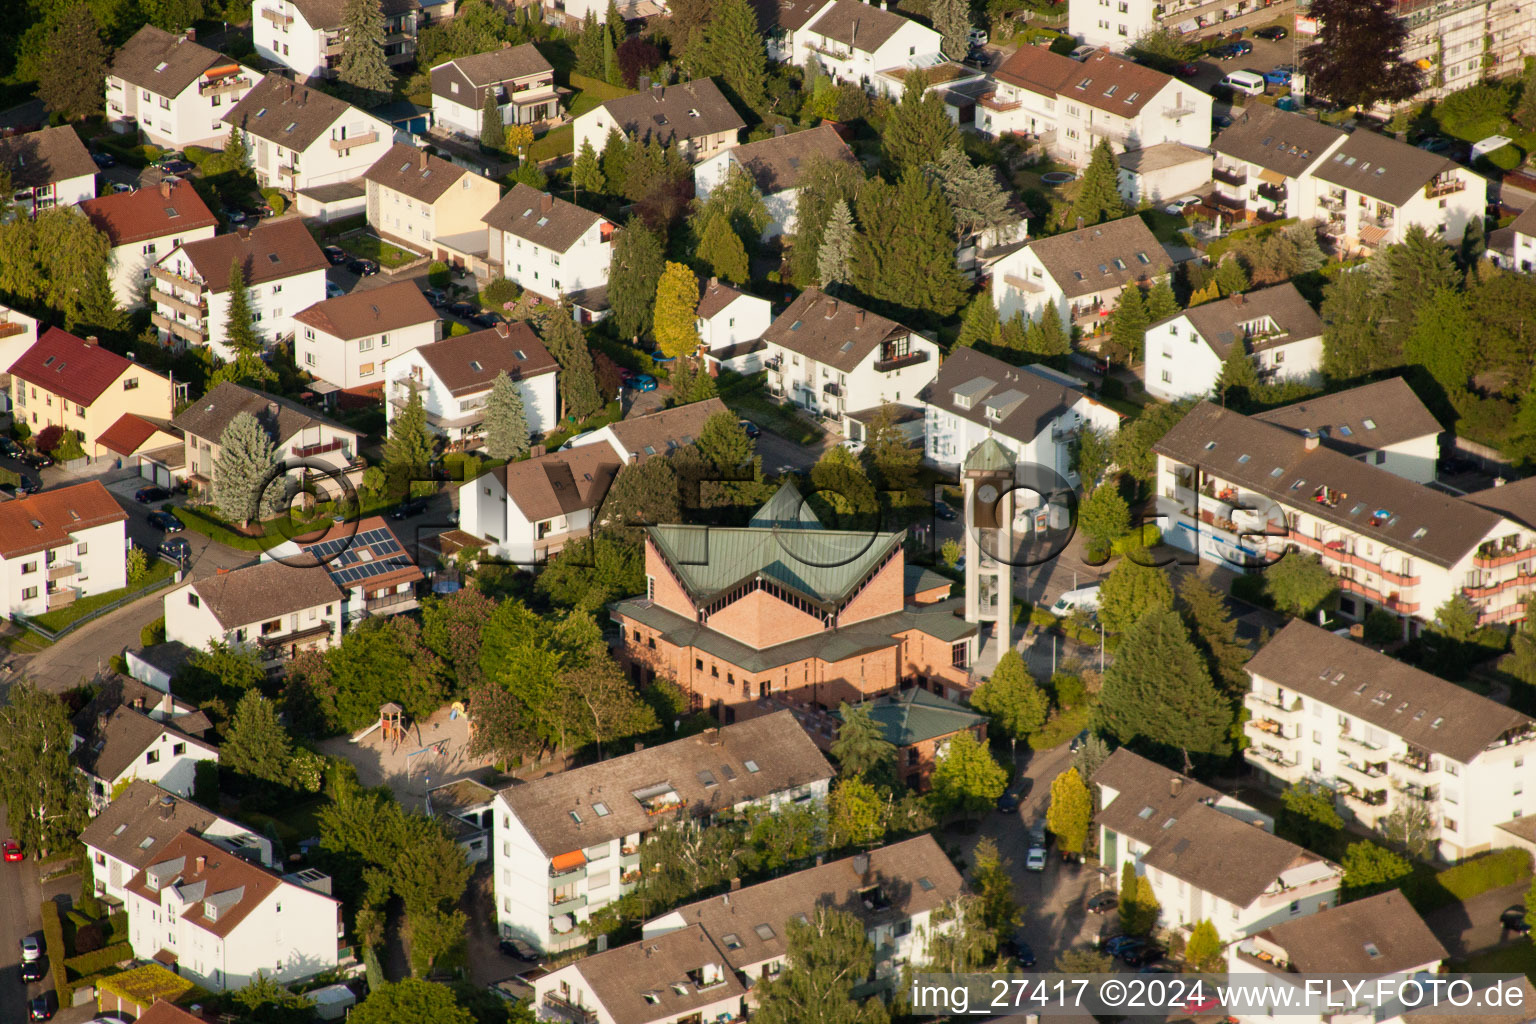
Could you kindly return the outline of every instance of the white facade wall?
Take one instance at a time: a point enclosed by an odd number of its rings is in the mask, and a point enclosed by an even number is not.
[[[564,545],[539,544],[541,524],[546,538],[569,534],[584,535],[590,532],[593,520],[593,510],[583,509],[542,521],[530,521],[515,501],[509,500],[504,486],[494,474],[485,474],[460,486],[459,492],[460,530],[489,541],[488,554],[519,565],[535,566]]]
[[[463,434],[463,428],[444,428],[433,420],[452,420],[472,415],[485,407],[491,389],[454,396],[425,361],[412,351],[391,358],[384,366],[386,420],[391,423],[397,411],[394,400],[407,401],[409,396],[407,381],[416,380],[421,391],[423,406],[429,418],[429,428],[452,439],[459,439]],[[515,381],[524,404],[525,417],[531,436],[548,432],[558,420],[557,372],[550,372]]]
[[[395,139],[391,124],[351,106],[322,136],[302,151],[295,151],[257,136],[251,136],[252,160],[259,184],[293,192],[320,185],[349,181],[360,177],[389,150]],[[333,147],[332,140],[367,139],[372,139],[344,149]],[[288,173],[296,154],[298,159],[298,174]]]
[[[1528,273],[1536,271],[1536,236],[1517,231],[1514,235],[1512,253],[1512,265],[1505,269],[1513,269]]]
[[[209,650],[213,641],[238,646],[253,645],[262,634],[262,622],[254,621],[226,629],[188,583],[165,594],[164,601],[167,640],[179,642],[198,650]],[[341,613],[333,603],[286,613],[280,616],[279,635],[314,626],[327,619],[334,625],[329,641],[318,646],[329,646],[340,642]]]
[[[253,40],[257,53],[265,59],[292,69],[303,79],[322,76],[326,69],[326,34],[323,30],[311,28],[296,4],[289,0],[255,0],[252,11]]]
[[[557,298],[565,294],[590,288],[607,286],[612,243],[603,239],[604,222],[600,220],[593,223],[570,248],[562,252],[538,245],[507,232],[500,232],[502,275],[524,289],[546,297]]]
[[[770,219],[760,236],[765,241],[794,232],[795,228],[799,188],[787,188],[762,196]],[[701,201],[705,200],[712,191],[726,180],[731,168],[740,166],[733,151],[728,150],[701,162],[695,167],[694,176],[696,197]]]
[[[1119,175],[1119,189],[1127,203],[1134,207],[1144,199],[1155,205],[1164,205],[1185,195],[1203,193],[1212,180],[1213,158],[1202,153],[1198,159],[1193,159],[1177,164],[1135,174],[1122,168]]]
[[[779,358],[780,373],[769,373],[770,390],[778,397],[816,414],[832,415],[842,422],[842,429],[847,432],[847,414],[879,407],[887,403],[915,404],[919,392],[933,380],[939,369],[939,351],[936,344],[919,334],[911,333],[909,343],[909,353],[926,353],[926,358],[888,371],[876,370],[876,363],[881,361],[881,348],[877,344],[852,371],[844,372],[771,342],[763,353],[765,363]],[[843,395],[835,396],[823,390],[827,384],[835,384]]]
[[[98,780],[102,792],[92,791],[92,802],[97,807],[105,806],[118,785],[134,779],[153,783],[170,792],[189,799],[194,789],[197,762],[203,761],[217,762],[219,758],[217,749],[171,733],[162,733],[133,763],[114,778]]]
[[[1035,438],[1025,441],[1002,434],[931,404],[925,404],[925,458],[941,466],[957,466],[974,447],[990,436],[1013,454],[1018,465],[1039,465],[1053,470],[1075,488],[1082,484],[1072,464],[1070,439],[1085,425],[1111,434],[1119,428],[1120,418],[1113,410],[1083,395],[1074,405],[1048,424]]]
[[[279,338],[294,333],[293,315],[325,299],[325,269],[317,268],[280,279],[262,282],[247,287],[253,325],[269,346]],[[221,360],[233,359],[234,351],[224,344],[230,295],[229,291],[213,292],[204,290],[207,304],[205,317],[198,321],[168,305],[158,304],[156,310],[160,315],[188,325],[203,332],[206,341]],[[162,268],[182,277],[197,280],[198,274],[182,248],[178,248],[159,262]],[[159,288],[195,304],[197,296],[179,292],[175,286],[160,281]]]
[[[481,110],[476,106],[468,105],[434,93],[432,99],[434,119],[438,126],[478,138],[481,130]]]
[[[59,590],[75,589],[77,598],[127,587],[126,560],[126,539],[124,523],[120,521],[83,529],[72,534],[70,542],[47,551],[39,551],[6,559],[0,557],[0,584],[4,589],[7,614],[40,615],[48,610],[49,567],[60,568],[72,562],[77,568],[76,574],[53,582]]]
[[[815,29],[820,15],[795,34],[794,64],[803,67],[812,60],[819,65],[825,74],[839,82],[853,83],[876,95],[899,96],[898,87],[892,84],[888,76],[879,76],[879,72],[907,66],[916,58],[939,53],[942,47],[942,36],[932,29],[909,19],[874,51],[855,49],[819,34]]]
[[[696,325],[701,339],[707,349],[717,349],[760,338],[772,321],[771,304],[766,300],[751,296],[742,295],[709,319],[697,318]]]
[[[1378,247],[1401,242],[1411,227],[1416,225],[1447,244],[1458,245],[1468,224],[1484,217],[1487,201],[1487,181],[1466,168],[1458,167],[1453,174],[1461,188],[1446,194],[1431,195],[1428,185],[1415,191],[1412,197],[1399,208],[1318,178],[1304,191],[1298,214],[1304,219],[1342,222],[1344,239],[1359,240],[1361,228],[1368,226],[1384,226],[1388,233]],[[1326,161],[1318,164],[1316,168],[1326,167]]]
[[[434,319],[384,333],[348,338],[337,337],[306,324],[296,323],[295,358],[302,369],[325,381],[347,389],[383,384],[387,380],[386,367],[393,357],[439,340],[441,321]]]
[[[1013,317],[1015,313],[1021,313],[1029,320],[1038,319],[1047,305],[1054,304],[1064,326],[1070,325],[1070,303],[1063,290],[1046,269],[1034,251],[1028,245],[1006,256],[994,265],[991,282],[993,302],[998,308],[999,320],[1005,322]],[[1025,282],[1031,287],[1022,287],[1018,282]]]
[[[122,308],[132,308],[140,304],[150,279],[149,270],[159,259],[185,242],[194,242],[213,237],[216,232],[216,225],[208,225],[184,233],[170,234],[153,239],[128,243],[114,247],[109,258],[109,275],[115,300]]]
[[[33,189],[18,187],[11,197],[13,201],[12,208],[20,215],[32,217],[51,209],[71,206],[96,197],[96,174],[91,174],[62,180]]]
[[[128,132],[136,126],[150,143],[164,148],[180,150],[190,145],[222,149],[232,128],[221,119],[262,77],[261,73],[240,64],[241,83],[237,88],[204,91],[200,86],[204,80],[201,75],[175,96],[164,96],[115,76],[106,78],[106,110],[109,123],[119,132]]]
[[[1122,52],[1140,36],[1157,25],[1154,0],[1069,0],[1068,17],[1068,32],[1085,44],[1097,47],[1107,47],[1116,52]]]
[[[1220,375],[1222,360],[1195,330],[1186,317],[1181,316],[1146,331],[1146,388],[1148,393],[1166,401],[1176,401],[1183,398],[1210,396]],[[1273,371],[1276,379],[1314,382],[1319,379],[1322,356],[1322,339],[1320,335],[1270,347],[1251,355],[1251,360],[1259,372]]]

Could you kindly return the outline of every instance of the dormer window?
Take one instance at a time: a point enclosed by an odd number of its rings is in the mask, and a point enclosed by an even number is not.
[[[218,918],[218,909],[217,904],[210,902],[205,902],[204,907],[204,916],[211,921],[216,921]]]

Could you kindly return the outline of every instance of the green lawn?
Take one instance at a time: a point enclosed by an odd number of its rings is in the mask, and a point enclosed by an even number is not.
[[[173,564],[157,559],[151,563],[142,580],[127,587],[79,598],[68,606],[34,617],[32,621],[51,632],[55,632],[99,609],[153,584],[170,579],[176,570]]]
[[[1093,710],[1091,702],[1086,702],[1081,706],[1057,713],[1039,732],[1029,737],[1029,746],[1035,750],[1045,750],[1054,748],[1067,742],[1087,728],[1092,720]]]
[[[420,259],[423,255],[383,241],[374,235],[365,234],[338,241],[338,245],[353,255],[375,260],[383,267],[396,268]]]
[[[535,140],[528,150],[528,158],[539,163],[573,153],[574,147],[574,125],[566,124],[549,131]]]
[[[295,843],[300,840],[319,835],[318,811],[328,802],[328,798],[316,797],[284,808],[279,816],[241,809],[240,820],[265,832],[269,823],[285,843]]]
[[[1529,978],[1536,979],[1536,945],[1529,941],[1516,939],[1513,943],[1478,953],[1464,959],[1450,960],[1449,965],[1451,970],[1457,972],[1484,973],[1523,973]]]
[[[1141,211],[1140,215],[1159,242],[1168,243],[1189,244],[1189,239],[1181,237],[1181,232],[1189,227],[1189,223],[1184,215],[1169,215],[1160,206]]]

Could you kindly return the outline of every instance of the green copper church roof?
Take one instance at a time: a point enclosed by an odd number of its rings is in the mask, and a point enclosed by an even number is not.
[[[814,511],[791,482],[785,482],[767,502],[754,514],[748,524],[753,527],[764,528],[778,527],[792,529],[819,529],[822,525]]]
[[[962,469],[966,472],[1006,472],[1011,474],[1015,468],[1015,457],[1010,451],[994,438],[988,437],[972,449],[965,458]]]

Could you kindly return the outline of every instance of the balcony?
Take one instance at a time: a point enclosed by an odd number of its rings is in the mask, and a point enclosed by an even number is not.
[[[1463,191],[1466,183],[1459,178],[1435,181],[1426,185],[1425,192],[1426,198],[1432,199]]]
[[[70,560],[51,563],[48,568],[47,578],[49,582],[75,577],[79,575],[81,567],[77,562]]]
[[[766,370],[776,373],[782,372],[782,357],[775,356],[765,360],[763,364]]]
[[[294,630],[284,633],[276,632],[260,636],[256,643],[265,650],[272,651],[293,644],[303,643],[333,635],[335,626],[327,620],[310,627]]]
[[[197,280],[179,275],[157,265],[151,268],[151,274],[154,278],[190,292],[195,295],[201,296],[204,289],[203,284]]]
[[[881,359],[875,362],[874,366],[875,372],[884,373],[897,371],[907,367],[925,362],[929,357],[927,350],[920,350],[910,352],[904,355]]]
[[[1282,739],[1295,739],[1284,735],[1284,726],[1278,721],[1267,718],[1254,718],[1245,723],[1245,729],[1258,734],[1266,735]]]
[[[250,87],[251,83],[250,79],[241,75],[224,76],[217,79],[200,82],[198,88],[200,95],[213,95],[237,92]]]
[[[807,49],[837,61],[846,61],[851,59],[851,51],[824,44],[807,43]]]
[[[1377,602],[1390,611],[1405,615],[1415,615],[1420,609],[1420,603],[1416,601],[1404,601],[1397,592],[1385,593],[1352,579],[1340,577],[1338,583],[1341,590],[1362,596]]]
[[[377,597],[364,597],[364,610],[370,614],[378,614],[387,612],[392,609],[407,610],[417,607],[419,603],[416,594],[412,589],[402,592],[396,592]]]
[[[165,307],[184,316],[199,320],[204,317],[204,311],[201,305],[187,302],[173,294],[154,287],[149,293],[149,298],[152,304]]]
[[[835,397],[843,397],[843,391],[839,384],[832,382],[828,382],[823,385],[822,389],[823,393]]]
[[[1246,170],[1241,168],[1215,168],[1212,176],[1215,181],[1234,186],[1243,186],[1247,180]]]
[[[1393,213],[1389,211],[1381,211],[1374,219],[1376,226],[1383,229],[1388,229],[1393,225],[1394,221]]]
[[[1386,768],[1384,763],[1368,763],[1358,764],[1352,761],[1347,761],[1342,765],[1346,771],[1357,778],[1372,780],[1380,779],[1386,777]]]
[[[1392,779],[1392,788],[1414,798],[1428,802],[1437,799],[1438,793],[1436,788],[1422,783],[1418,783],[1403,779]]]
[[[1484,599],[1498,594],[1507,590],[1536,585],[1536,574],[1528,572],[1521,572],[1514,577],[1493,583],[1477,586],[1466,586],[1462,588],[1463,595],[1472,600]]]
[[[1259,745],[1246,748],[1243,752],[1245,760],[1267,770],[1275,768],[1286,769],[1299,767],[1299,756],[1295,754],[1288,756],[1276,748],[1266,745]]]
[[[1318,196],[1318,204],[1326,209],[1338,212],[1343,212],[1345,201],[1343,195],[1330,194]]]
[[[596,1011],[586,1008],[555,992],[546,992],[542,998],[543,1006],[560,1017],[576,1024],[597,1024],[599,1019]]]
[[[1347,731],[1341,731],[1339,738],[1342,743],[1360,748],[1369,752],[1377,752],[1384,748],[1380,745],[1366,740],[1362,737],[1354,735]]]
[[[1367,808],[1375,808],[1384,807],[1387,801],[1387,792],[1383,790],[1374,790],[1359,792],[1351,790],[1343,794],[1346,803]]]
[[[552,892],[549,899],[549,912],[553,914],[570,913],[585,907],[587,903],[587,898],[585,894]]]
[[[1486,625],[1499,622],[1514,621],[1524,618],[1525,614],[1525,603],[1521,602],[1491,611],[1484,611],[1479,613],[1479,625]]]
[[[378,133],[374,131],[369,131],[358,135],[329,139],[329,145],[332,150],[339,151],[365,146],[378,141],[379,137]]]
[[[74,588],[65,586],[49,590],[46,595],[46,606],[49,611],[71,605],[78,595]]]
[[[991,91],[984,94],[978,98],[978,104],[986,109],[998,112],[1006,112],[1022,107],[1022,100],[999,100],[995,91]]]
[[[291,447],[291,454],[297,458],[308,458],[331,452],[344,450],[345,443],[340,437],[330,441],[309,445],[295,445]]]
[[[1257,189],[1257,196],[1274,203],[1283,203],[1287,198],[1288,193],[1285,185],[1279,184],[1263,183]]]
[[[1421,581],[1420,576],[1407,576],[1384,569],[1379,563],[1368,560],[1347,550],[1345,542],[1341,540],[1325,542],[1291,529],[1287,538],[1302,547],[1315,552],[1326,559],[1345,565],[1356,567],[1381,576],[1386,582],[1403,587],[1417,586]]]
[[[151,320],[154,326],[174,337],[190,343],[200,345],[205,343],[205,334],[196,326],[168,318],[158,313],[151,313]]]
[[[1288,705],[1280,699],[1261,692],[1251,691],[1244,695],[1244,702],[1251,706],[1256,705],[1261,708],[1275,710],[1289,714],[1299,711],[1301,707],[1301,698],[1294,698]]]
[[[1502,544],[1486,543],[1480,547],[1474,557],[1474,566],[1480,568],[1495,568],[1536,557],[1536,547],[1521,544],[1512,539]]]
[[[260,12],[261,17],[271,22],[278,27],[289,27],[293,22],[293,16],[289,14],[282,14],[275,9],[268,7],[263,7]]]
[[[1191,116],[1195,114],[1197,110],[1193,103],[1185,101],[1173,106],[1165,106],[1161,112],[1163,117],[1169,119],[1178,119],[1187,116]]]

